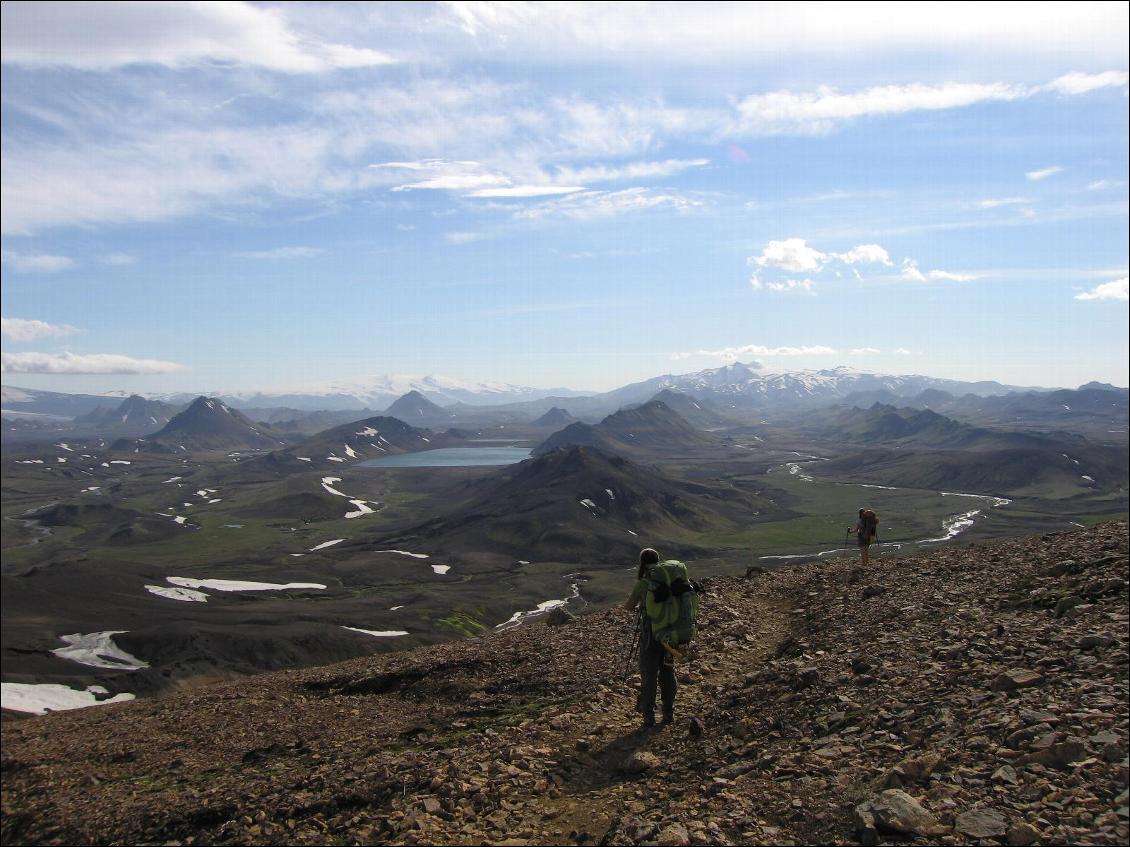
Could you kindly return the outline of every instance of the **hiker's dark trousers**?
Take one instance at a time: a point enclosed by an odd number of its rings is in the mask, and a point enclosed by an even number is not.
[[[657,683],[661,693],[663,711],[665,715],[673,714],[674,703],[677,689],[677,682],[673,667],[664,663],[665,652],[661,644],[653,638],[646,620],[640,642],[640,662],[641,688],[637,708],[647,718],[654,718]]]

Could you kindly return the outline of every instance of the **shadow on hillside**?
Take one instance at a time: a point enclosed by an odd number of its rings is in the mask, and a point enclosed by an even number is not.
[[[561,786],[564,791],[578,793],[607,788],[622,783],[644,778],[645,774],[628,772],[623,766],[634,753],[647,750],[654,746],[655,735],[663,730],[650,730],[636,729],[611,739],[604,745],[579,758],[585,766],[570,775]]]

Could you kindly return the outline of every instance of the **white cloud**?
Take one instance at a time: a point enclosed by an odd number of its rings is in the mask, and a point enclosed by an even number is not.
[[[777,268],[792,272],[818,272],[829,258],[827,254],[808,246],[804,238],[789,238],[783,240],[767,242],[760,256],[750,257],[750,261],[761,267]]]
[[[18,342],[30,341],[40,337],[65,336],[78,333],[80,330],[72,326],[64,324],[52,324],[38,320],[30,320],[4,317],[0,319],[0,333]]]
[[[563,182],[587,183],[632,180],[671,176],[690,169],[705,167],[711,163],[710,159],[701,158],[687,160],[671,159],[660,161],[641,161],[613,167],[605,166],[591,166],[575,168],[569,167],[560,167],[556,169],[556,178]]]
[[[941,281],[970,281],[976,279],[976,275],[950,272],[939,270],[932,270],[926,273],[926,278],[930,280]]]
[[[884,248],[876,244],[864,244],[854,247],[845,253],[832,254],[838,259],[848,264],[881,264],[890,266],[892,262],[888,253]]]
[[[459,245],[468,243],[479,240],[483,237],[481,234],[467,231],[453,231],[445,233],[444,238],[449,243]]]
[[[1128,184],[1123,180],[1101,179],[1090,182],[1087,186],[1087,190],[1092,191],[1098,191],[1110,189],[1123,188]]]
[[[1065,169],[1060,166],[1052,166],[1042,169],[1025,172],[1025,177],[1030,181],[1041,181],[1049,177],[1061,172]]]
[[[914,282],[939,281],[969,281],[976,279],[976,275],[951,272],[940,270],[921,271],[916,260],[907,257],[902,263],[900,273],[902,278]]]
[[[834,355],[838,352],[833,348],[821,345],[807,346],[785,346],[771,347],[760,345],[745,345],[724,348],[719,350],[699,350],[692,352],[683,352],[671,354],[673,359],[683,359],[699,356],[718,358],[728,361],[734,361],[747,356],[785,357]]]
[[[988,198],[979,201],[975,204],[977,208],[984,209],[989,209],[1012,205],[1021,205],[1033,202],[1030,198],[1022,197],[1008,197],[1004,198]]]
[[[59,354],[35,352],[17,353],[0,353],[0,371],[7,373],[46,374],[155,374],[186,370],[186,366],[172,362],[149,359],[139,359],[117,354],[75,354],[68,352]]]
[[[275,71],[301,73],[387,64],[393,59],[377,50],[323,42],[290,29],[283,10],[240,2],[151,3],[129,2],[83,3],[39,2],[35,3],[4,3],[2,9],[3,63],[26,66],[68,66],[91,70],[106,70],[130,64],[155,64],[177,67],[215,62],[259,66]]]
[[[959,108],[985,102],[1014,100],[1030,96],[1029,88],[1002,83],[980,84],[972,83],[950,83],[941,85],[914,84],[899,86],[879,86],[851,93],[841,93],[829,87],[822,87],[813,92],[800,93],[781,91],[749,96],[738,102],[734,131],[737,135],[791,133],[817,134],[829,132],[840,122],[863,117],[898,114],[916,111]]]
[[[1050,90],[1067,95],[1079,95],[1103,88],[1112,87],[1126,87],[1130,78],[1130,74],[1124,71],[1109,71],[1096,74],[1091,74],[1075,72],[1058,77],[1045,87]]]
[[[686,212],[704,205],[702,201],[671,193],[657,193],[641,187],[615,191],[586,191],[570,194],[561,198],[517,211],[514,216],[517,220],[538,220],[556,218],[563,218],[579,221],[594,220],[659,209],[667,209],[679,212]]]
[[[465,196],[476,198],[525,198],[560,195],[573,193],[585,190],[584,186],[536,185],[516,185],[507,187],[477,189],[470,192]]]
[[[778,292],[785,292],[794,291],[812,294],[815,284],[813,280],[805,278],[803,279],[790,279],[778,281],[769,281],[762,284],[754,285],[755,288],[763,288],[769,291]]]
[[[1103,283],[1088,291],[1075,295],[1075,299],[1083,301],[1104,300],[1127,301],[1130,297],[1130,278],[1124,278],[1117,280]]]
[[[320,248],[305,246],[287,246],[259,251],[247,251],[238,253],[235,255],[245,258],[261,260],[282,260],[306,258],[311,258],[322,254],[326,251]]]
[[[64,256],[45,254],[26,254],[5,250],[0,253],[0,261],[8,265],[18,272],[35,273],[52,273],[72,269],[76,264],[73,259]]]
[[[902,347],[895,349],[894,353],[898,355],[913,355],[912,351]]]
[[[881,354],[881,350],[873,347],[864,347],[862,348],[854,348],[849,350],[848,354],[853,356],[877,354]]]
[[[448,2],[439,7],[437,18],[456,35],[453,46],[479,58],[486,52],[550,63],[569,58],[614,56],[619,62],[652,61],[654,56],[670,56],[684,61],[713,55],[731,59],[772,61],[773,57],[788,56],[797,61],[812,57],[890,54],[932,56],[941,50],[964,56],[966,62],[978,59],[1000,63],[1006,54],[1061,56],[1072,53],[1110,60],[1124,59],[1128,18],[1122,4],[1086,4],[1079,8],[1058,4],[1033,4],[1018,14],[1006,4],[979,4],[975,6],[830,4],[815,14],[803,5],[683,3],[620,4]]]

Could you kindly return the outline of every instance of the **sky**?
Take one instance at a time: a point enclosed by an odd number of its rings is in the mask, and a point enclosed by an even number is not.
[[[69,392],[234,392],[312,386],[382,374],[426,374],[539,387],[605,390],[664,373],[686,373],[742,360],[776,371],[837,367],[1035,386],[1073,386],[1092,380],[1128,385],[1128,4],[532,3],[4,3],[2,7],[2,361],[4,384]]]

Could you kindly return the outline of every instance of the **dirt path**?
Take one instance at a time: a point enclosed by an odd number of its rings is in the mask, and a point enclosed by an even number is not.
[[[790,610],[784,601],[770,594],[768,578],[740,583],[749,592],[740,596],[709,597],[700,611],[700,630],[692,657],[677,670],[679,684],[674,725],[644,731],[634,706],[640,678],[635,667],[629,680],[620,679],[543,721],[532,722],[526,730],[506,737],[506,749],[482,750],[470,761],[460,762],[461,769],[490,769],[490,757],[529,749],[549,755],[544,783],[508,791],[495,812],[468,822],[463,815],[439,829],[429,829],[428,838],[447,843],[478,844],[491,839],[490,822],[518,844],[595,843],[639,819],[654,818],[653,807],[668,804],[672,778],[678,793],[690,792],[700,780],[710,781],[712,773],[694,773],[693,757],[686,753],[711,744],[712,726],[731,692],[737,691],[786,635]],[[646,752],[656,757],[654,766],[634,774],[624,765],[633,754]],[[642,833],[626,831],[627,840],[638,840]]]

